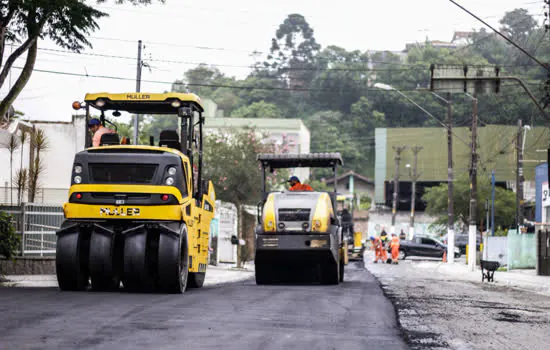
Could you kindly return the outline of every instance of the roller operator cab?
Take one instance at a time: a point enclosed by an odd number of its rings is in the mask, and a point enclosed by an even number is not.
[[[64,205],[65,220],[57,233],[56,271],[60,290],[85,290],[89,285],[96,290],[117,290],[121,282],[125,289],[136,291],[156,291],[182,293],[188,287],[203,287],[208,260],[210,223],[214,215],[215,195],[213,184],[202,179],[202,143],[203,108],[198,97],[192,94],[147,94],[139,93],[117,94],[86,94],[85,106],[77,101],[72,105],[76,109],[85,109],[89,119],[91,107],[101,112],[101,125],[106,125],[105,111],[114,111],[113,115],[120,115],[120,111],[150,115],[161,114],[179,117],[179,130],[163,130],[157,144],[151,136],[149,145],[134,145],[120,144],[118,134],[103,134],[99,147],[90,147],[75,155],[68,201]],[[193,153],[198,153],[198,159],[194,160]],[[88,137],[88,147],[92,143]]]
[[[262,154],[258,156],[263,175],[262,179],[263,197],[258,206],[258,225],[256,229],[255,270],[256,284],[263,284],[288,281],[301,281],[314,279],[324,284],[337,284],[343,281],[344,267],[347,262],[347,251],[343,240],[341,225],[336,215],[336,192],[304,191],[282,191],[268,192],[266,188],[266,171],[273,171],[280,168],[298,168],[331,167],[336,175],[337,166],[344,164],[339,153],[320,153],[318,154]]]

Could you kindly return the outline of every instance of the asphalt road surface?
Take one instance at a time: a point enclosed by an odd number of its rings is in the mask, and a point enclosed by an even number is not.
[[[360,263],[354,262],[347,266],[344,284],[335,286],[297,285],[256,286],[253,279],[189,291],[181,295],[82,292],[61,292],[56,288],[0,288],[0,349],[47,349],[52,348],[75,349],[256,349],[408,349],[397,326],[393,305],[384,297],[378,282]]]

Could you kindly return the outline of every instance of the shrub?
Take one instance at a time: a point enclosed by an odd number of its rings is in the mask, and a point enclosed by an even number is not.
[[[0,211],[0,254],[11,260],[13,256],[17,250],[19,246],[20,241],[19,237],[16,233],[14,226],[12,222],[12,216],[4,212]]]

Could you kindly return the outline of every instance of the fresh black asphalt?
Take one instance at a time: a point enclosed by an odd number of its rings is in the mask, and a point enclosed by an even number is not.
[[[62,292],[55,288],[0,288],[0,349],[240,349],[346,349],[408,349],[397,326],[393,305],[383,294],[378,282],[358,261],[347,266],[344,283],[334,286],[312,285],[283,285],[257,286],[253,279],[188,291],[181,295],[151,294],[133,294],[121,291],[116,293],[87,292]]]

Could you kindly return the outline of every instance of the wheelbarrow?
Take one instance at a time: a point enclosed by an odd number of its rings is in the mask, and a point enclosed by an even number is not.
[[[482,273],[482,281],[483,283],[486,278],[488,282],[493,282],[493,276],[495,271],[500,267],[500,263],[497,261],[492,261],[480,260],[481,269]]]

